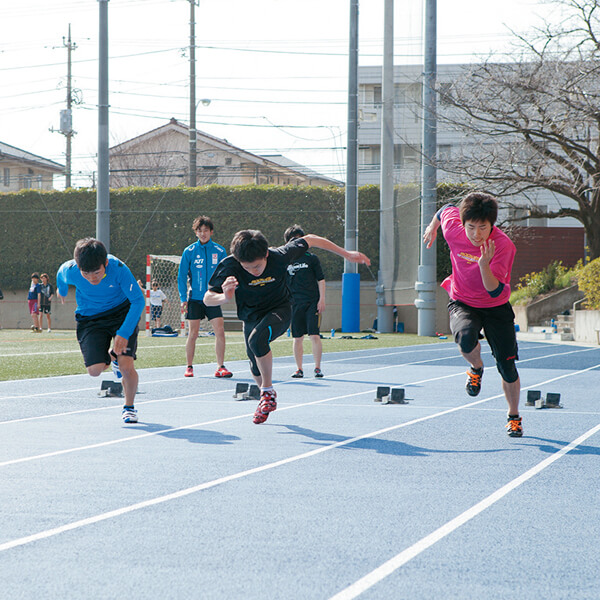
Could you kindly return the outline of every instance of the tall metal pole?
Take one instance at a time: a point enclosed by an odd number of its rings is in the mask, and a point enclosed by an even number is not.
[[[71,42],[71,26],[69,23],[68,32],[68,37],[66,45],[63,39],[63,43],[67,48],[68,52],[67,75],[67,95],[66,99],[67,107],[67,115],[68,127],[64,134],[66,138],[66,144],[65,187],[70,189],[72,174],[72,138],[73,134],[72,123],[72,50],[76,49],[76,45]]]
[[[386,305],[386,288],[390,288],[393,283],[395,254],[394,232],[395,226],[393,168],[394,164],[394,106],[393,37],[394,33],[393,20],[394,15],[393,6],[393,0],[385,0],[384,7],[384,34],[382,90],[381,137],[380,184],[380,242],[379,246],[380,268],[378,276],[377,295],[377,329],[383,333],[393,332],[394,326],[393,305]]]
[[[436,0],[426,0],[425,9],[425,39],[423,93],[423,141],[422,164],[421,219],[421,237],[436,211],[436,185],[437,181],[436,162],[437,143],[436,128],[436,97],[435,93],[436,75],[436,41],[437,36],[436,29]],[[418,280],[415,285],[418,295],[415,304],[418,310],[418,334],[424,336],[435,336],[435,318],[436,260],[436,251],[435,244],[429,251],[421,241],[420,263],[418,270]]]
[[[189,186],[194,188],[197,184],[197,142],[196,119],[196,60],[195,49],[196,45],[195,34],[195,8],[197,0],[189,0],[190,4],[190,79],[190,104],[189,108],[190,112],[189,141]]]
[[[98,0],[99,4],[99,78],[98,87],[99,91],[98,102],[98,175],[96,221],[96,236],[110,251],[110,208],[109,185],[109,130],[108,126],[109,118],[108,89],[108,0]]]
[[[358,191],[357,186],[358,164],[358,15],[359,0],[350,0],[349,64],[348,91],[348,113],[347,168],[345,196],[345,250],[358,250]],[[345,261],[342,282],[342,331],[360,331],[360,277],[356,264]]]

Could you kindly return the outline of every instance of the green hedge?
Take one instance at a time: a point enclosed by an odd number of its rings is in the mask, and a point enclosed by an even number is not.
[[[210,215],[215,225],[214,239],[228,249],[233,234],[240,229],[253,228],[262,230],[272,245],[282,245],[284,229],[297,222],[309,233],[326,236],[339,245],[344,246],[344,189],[336,187],[250,186],[213,186],[193,188],[125,188],[111,191],[111,252],[127,263],[136,277],[145,279],[145,258],[147,254],[180,254],[184,248],[196,239],[191,229],[192,219],[201,214]],[[96,236],[96,190],[70,190],[41,192],[34,190],[0,194],[0,288],[21,289],[28,287],[32,271],[48,272],[53,283],[59,265],[71,258],[75,242],[84,236]],[[379,248],[379,187],[372,185],[359,188],[359,248],[372,259],[371,272],[364,266],[358,267],[363,281],[371,281],[377,276]],[[343,270],[343,262],[339,257],[318,250],[327,280],[340,280]],[[439,190],[440,205],[464,193],[464,187],[453,185],[440,185]],[[438,261],[443,277],[449,263],[443,241],[438,244]],[[398,198],[419,194],[415,187],[406,187],[395,190]]]

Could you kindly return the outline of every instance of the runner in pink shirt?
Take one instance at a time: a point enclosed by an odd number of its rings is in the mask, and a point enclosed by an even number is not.
[[[502,380],[502,386],[508,405],[508,436],[522,437],[522,426],[519,414],[520,381],[515,362],[519,358],[514,323],[514,313],[509,302],[511,270],[516,250],[508,236],[494,226],[498,211],[497,200],[489,194],[481,192],[473,192],[464,197],[459,206],[446,205],[440,209],[426,229],[423,238],[427,248],[432,246],[440,226],[451,252],[452,274],[441,284],[450,296],[449,309],[451,331],[464,357],[471,366],[467,373],[466,391],[470,396],[477,396],[480,392],[484,366],[481,358],[480,333],[482,329],[489,344]]]

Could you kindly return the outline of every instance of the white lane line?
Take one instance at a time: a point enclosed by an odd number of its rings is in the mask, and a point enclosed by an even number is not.
[[[42,415],[4,421],[0,421],[0,425],[16,423],[41,419],[45,419],[106,410],[112,410],[121,403],[114,405]],[[72,393],[97,390],[97,387],[39,393],[26,396],[16,396],[0,397],[0,399],[18,399],[35,398],[47,396],[55,396],[60,393]],[[405,363],[365,369],[360,371],[351,371],[352,374],[419,364],[427,362],[446,360],[453,357],[440,357],[417,362]],[[589,348],[580,350],[569,351],[564,353],[556,353],[520,360],[520,363],[568,354],[593,350],[598,348]],[[161,402],[165,402],[194,397],[195,395],[165,398],[146,401],[137,400],[136,404],[144,405]],[[154,385],[160,383],[166,383],[182,380],[178,377],[144,382],[140,385]],[[376,356],[387,356],[397,354],[406,354],[410,352],[395,351],[395,352],[380,353]],[[348,372],[331,375],[326,378],[328,379],[345,376]],[[299,382],[295,379],[289,379],[281,382],[281,385]],[[276,365],[273,369],[288,369],[290,365]],[[328,363],[345,361],[353,358],[346,358],[327,361]],[[197,379],[214,379],[209,375],[200,375]],[[484,351],[481,355],[491,354],[491,351]],[[224,390],[220,390],[211,393],[217,393]],[[208,395],[205,393],[197,396]],[[454,348],[454,344],[448,348]],[[441,345],[431,345],[439,347]]]
[[[467,408],[484,403],[492,399],[500,397],[504,394],[493,396],[412,420],[348,439],[330,444],[301,454],[236,473],[169,494],[110,511],[104,513],[0,544],[0,552],[16,547],[21,546],[93,524],[146,508],[184,497],[225,483],[324,453],[324,452],[351,444],[361,440],[371,438],[415,424],[420,423]],[[558,452],[560,456],[554,455],[544,461],[539,465],[549,464],[595,433],[600,427],[599,425],[594,428]],[[588,368],[535,384],[542,385],[559,379],[576,375],[600,367],[600,364]],[[328,400],[318,400],[309,404],[319,404]],[[306,405],[302,404],[284,408],[290,409]],[[520,476],[522,478],[535,468]]]
[[[57,413],[0,421],[0,426],[4,425],[51,418],[60,417],[99,411],[112,410],[116,407],[120,407],[120,402],[118,404],[88,409],[82,409]],[[142,405],[183,400],[190,398],[206,396],[223,392],[223,390],[216,390],[209,392],[164,398],[145,401],[136,401],[136,405]],[[441,357],[433,359],[429,359],[417,362],[405,363],[374,368],[369,368],[359,371],[351,371],[352,374],[409,366],[430,362],[445,360],[447,358]],[[562,353],[556,353],[525,359],[518,362],[523,363],[551,357],[560,356],[581,352],[587,352],[593,350],[597,350],[597,348],[588,348],[586,349],[569,351]],[[414,385],[429,381],[434,381],[441,378],[435,378],[417,382],[411,382],[399,384],[407,386]],[[291,379],[281,382],[281,385],[297,383],[297,380]],[[345,376],[348,372],[329,376],[328,379]],[[174,381],[171,379],[153,381],[152,384]],[[464,371],[459,371],[461,372],[442,377],[445,378],[462,375]],[[488,354],[491,352],[488,351],[481,354]],[[55,395],[56,391],[49,394]],[[526,386],[521,389],[529,389]],[[204,378],[210,378],[208,375]]]
[[[395,556],[348,587],[333,596],[328,600],[352,600],[378,583],[417,556],[450,534],[497,502],[584,442],[600,430],[600,424],[598,424],[552,455],[500,488],[484,499]]]

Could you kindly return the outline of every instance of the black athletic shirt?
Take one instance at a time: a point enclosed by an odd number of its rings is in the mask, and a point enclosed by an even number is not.
[[[222,284],[228,276],[233,276],[239,281],[235,293],[238,318],[243,321],[254,321],[260,319],[270,311],[284,304],[290,304],[290,294],[287,281],[288,275],[287,268],[290,263],[296,260],[306,253],[309,245],[303,238],[291,240],[287,245],[276,248],[269,248],[266,267],[262,274],[257,277],[246,271],[236,259],[231,255],[222,260],[217,267],[209,282],[208,289],[217,293],[222,293]]]
[[[320,296],[319,291],[318,282],[325,279],[323,273],[320,262],[317,256],[307,251],[300,259],[295,261],[288,266],[289,281],[289,285],[292,296],[292,302],[295,304],[301,304],[311,302],[318,302]]]

